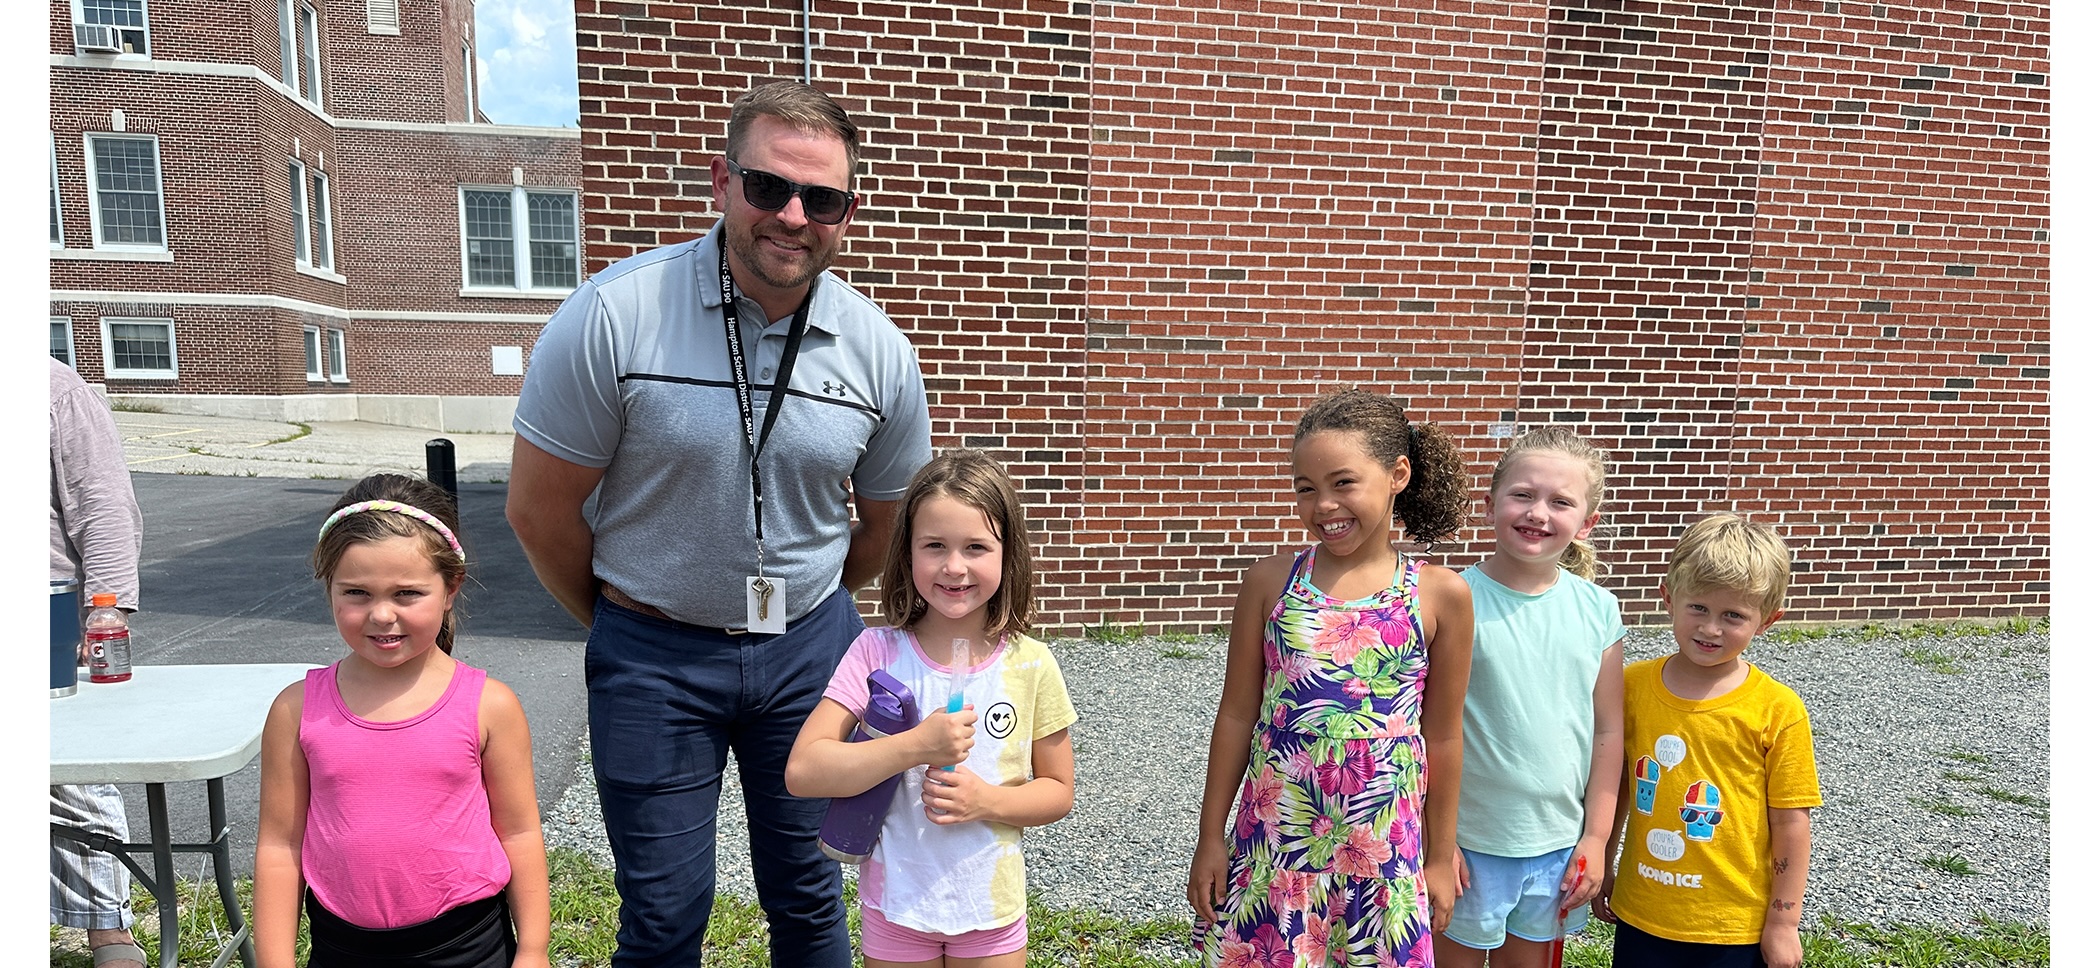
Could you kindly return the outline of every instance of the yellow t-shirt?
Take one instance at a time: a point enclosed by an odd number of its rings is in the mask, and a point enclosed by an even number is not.
[[[1663,938],[1703,944],[1757,944],[1761,939],[1772,878],[1768,808],[1807,808],[1821,805],[1806,709],[1797,694],[1752,665],[1743,684],[1719,698],[1697,701],[1680,698],[1663,686],[1661,657],[1625,667],[1627,781],[1620,795],[1626,797],[1628,821],[1611,901],[1612,912],[1645,932]]]

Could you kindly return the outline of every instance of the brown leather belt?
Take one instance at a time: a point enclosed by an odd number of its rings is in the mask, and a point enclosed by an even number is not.
[[[626,609],[658,619],[689,625],[669,616],[656,607],[637,601],[608,582],[601,582],[601,592],[607,600]],[[692,626],[706,631],[725,635],[736,636],[747,634],[747,629],[739,629]]]

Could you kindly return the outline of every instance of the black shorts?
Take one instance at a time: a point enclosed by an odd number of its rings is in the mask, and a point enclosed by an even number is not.
[[[1656,937],[1640,930],[1622,919],[1615,926],[1612,964],[1613,968],[1766,968],[1760,944],[1730,945],[1687,942]]]
[[[424,922],[391,929],[368,929],[350,923],[329,911],[308,891],[305,898],[311,944],[307,968],[509,968],[518,947],[504,892],[463,904]]]

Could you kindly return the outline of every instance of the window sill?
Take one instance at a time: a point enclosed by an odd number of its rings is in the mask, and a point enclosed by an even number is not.
[[[165,250],[82,249],[81,249],[51,249],[48,258],[59,260],[157,262],[172,263],[175,259],[172,252]]]
[[[345,377],[331,377],[328,381],[329,383],[341,386],[347,386],[350,381]]]
[[[319,269],[306,265],[295,264],[296,271],[302,274],[338,284],[347,285],[347,278],[335,272],[324,269]]]
[[[530,299],[563,300],[573,293],[574,289],[506,289],[482,287],[480,288],[462,288],[459,292],[459,296],[465,298],[519,298]]]
[[[174,381],[178,379],[178,374],[173,371],[131,371],[111,369],[105,369],[105,379],[153,381]]]

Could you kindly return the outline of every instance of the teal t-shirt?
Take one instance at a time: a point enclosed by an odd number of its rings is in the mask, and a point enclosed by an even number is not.
[[[1627,635],[1615,594],[1563,569],[1552,587],[1537,595],[1519,593],[1490,578],[1475,565],[1460,573],[1471,589],[1476,624],[1471,669],[1463,720],[1464,752],[1457,839],[1464,849],[1505,857],[1528,858],[1572,846],[1580,839],[1594,728],[1593,695],[1604,651]]]

